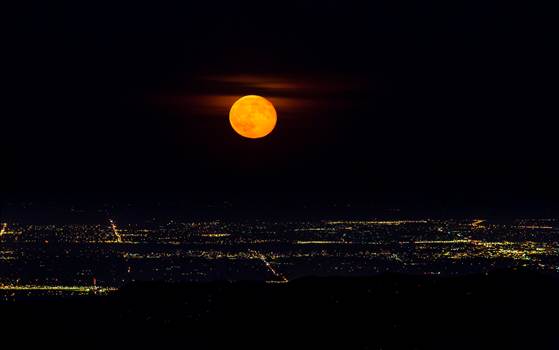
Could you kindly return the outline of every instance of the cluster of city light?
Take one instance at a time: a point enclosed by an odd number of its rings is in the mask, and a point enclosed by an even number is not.
[[[202,237],[213,238],[222,238],[231,236],[230,234],[224,233],[208,233],[207,234],[203,234],[199,235]]]
[[[297,241],[294,243],[302,245],[309,244],[351,244],[351,242],[336,240],[311,240],[307,241]]]
[[[550,230],[554,228],[553,226],[532,225],[519,225],[518,228],[525,229],[543,230]]]
[[[472,223],[471,225],[473,229],[481,228],[483,223],[487,220],[481,219],[475,219]]]
[[[503,224],[480,219],[470,220],[359,220],[290,222],[230,222],[214,221],[185,223],[170,221],[158,223],[125,224],[118,228],[114,220],[96,225],[20,225],[12,222],[0,224],[0,256],[5,274],[0,273],[0,283],[5,283],[0,289],[18,291],[94,292],[96,287],[88,284],[92,276],[98,276],[104,285],[116,288],[135,280],[148,279],[161,279],[171,281],[203,281],[218,277],[235,280],[236,276],[242,279],[254,277],[272,283],[283,283],[295,277],[311,273],[329,274],[376,273],[388,271],[412,273],[455,273],[453,269],[460,271],[471,271],[481,266],[527,266],[548,271],[559,271],[559,221],[520,220]],[[78,256],[82,266],[65,265],[60,259],[70,258],[73,262]],[[22,271],[33,268],[37,276],[26,278]]]
[[[415,241],[412,243],[419,244],[456,244],[471,243],[472,241],[468,239],[454,239],[452,240],[429,240]]]
[[[52,285],[29,285],[7,284],[0,284],[0,290],[9,291],[45,291],[60,292],[83,293],[106,294],[113,291],[117,291],[117,288],[111,287],[85,286]]]
[[[370,225],[394,225],[415,224],[425,224],[429,222],[426,220],[368,220],[362,221],[348,220],[343,221],[326,221],[326,224],[331,225],[349,224]]]

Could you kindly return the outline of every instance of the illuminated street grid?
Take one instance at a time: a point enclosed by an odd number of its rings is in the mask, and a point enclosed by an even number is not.
[[[296,278],[314,275],[327,276],[332,275],[349,276],[396,272],[423,274],[449,275],[489,271],[502,268],[523,267],[544,272],[559,273],[559,219],[519,220],[506,223],[489,222],[481,219],[465,220],[353,221],[280,222],[253,221],[247,222],[181,222],[120,224],[117,219],[94,225],[26,225],[11,223],[0,223],[0,293],[11,296],[15,293],[42,294],[104,294],[133,281],[199,282],[221,280],[258,280],[274,283],[284,283]]]

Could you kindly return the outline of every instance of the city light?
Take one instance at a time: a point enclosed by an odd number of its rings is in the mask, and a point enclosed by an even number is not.
[[[389,272],[426,275],[456,275],[479,272],[500,268],[522,267],[544,272],[556,273],[559,268],[559,220],[516,220],[502,224],[480,219],[470,220],[373,220],[271,221],[231,222],[218,220],[183,222],[175,220],[124,223],[118,228],[114,219],[110,219],[108,224],[24,224],[16,222],[6,222],[0,225],[0,259],[2,266],[0,273],[0,293],[68,294],[89,293],[97,294],[108,293],[135,281],[202,282],[221,280],[253,280],[271,283],[283,283],[309,275],[361,276]]]

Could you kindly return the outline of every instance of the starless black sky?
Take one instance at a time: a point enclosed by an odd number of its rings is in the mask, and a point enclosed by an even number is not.
[[[125,194],[156,196],[161,193],[229,199],[259,197],[271,202],[282,196],[317,198],[321,200],[368,201],[396,205],[435,203],[444,206],[481,206],[556,207],[559,201],[556,130],[556,81],[552,76],[556,38],[551,7],[514,1],[426,1],[270,1],[134,2],[123,4],[87,2],[29,3],[10,10],[3,56],[7,57],[5,80],[8,90],[1,118],[2,187],[6,193],[82,195],[86,193]],[[233,133],[228,123],[228,102],[232,97],[253,93],[279,100],[277,130],[262,140],[246,140]]]

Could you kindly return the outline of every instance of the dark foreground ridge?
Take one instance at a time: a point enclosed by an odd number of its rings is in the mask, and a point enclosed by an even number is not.
[[[16,341],[19,345],[55,346],[74,349],[82,347],[167,349],[172,348],[197,349],[236,348],[264,349],[271,348],[294,349],[298,348],[379,349],[559,349],[559,298],[559,280],[553,276],[517,271],[502,271],[489,274],[457,277],[435,277],[390,275],[362,278],[305,278],[285,284],[270,284],[250,282],[195,284],[135,283],[112,295],[100,297],[49,298],[38,300],[24,299],[0,304],[2,342]]]

